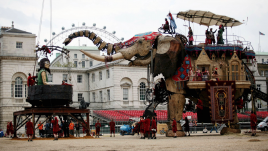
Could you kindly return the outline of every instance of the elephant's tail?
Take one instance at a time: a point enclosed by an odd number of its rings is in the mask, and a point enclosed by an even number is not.
[[[65,39],[63,43],[66,47],[74,38],[81,37],[86,37],[90,39],[91,41],[92,39],[93,44],[97,46],[99,50],[103,50],[101,51],[107,50],[107,54],[109,55],[113,53],[113,52],[117,53],[119,49],[121,49],[118,45],[110,44],[112,43],[107,43],[104,41],[98,36],[93,32],[91,32],[88,30],[83,30],[81,31],[75,32],[69,35],[68,38]]]

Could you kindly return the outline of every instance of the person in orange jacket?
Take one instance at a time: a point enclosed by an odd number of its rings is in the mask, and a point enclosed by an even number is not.
[[[74,125],[72,121],[71,121],[69,125],[69,128],[70,134],[74,136]]]
[[[43,134],[43,123],[42,125],[41,120],[38,125],[39,132],[40,138]]]

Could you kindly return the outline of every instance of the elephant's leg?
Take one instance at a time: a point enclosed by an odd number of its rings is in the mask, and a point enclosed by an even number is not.
[[[166,80],[166,84],[167,90],[171,91],[176,93],[177,94],[173,94],[169,99],[168,110],[168,119],[171,120],[174,118],[178,121],[182,119],[183,114],[183,110],[185,103],[185,96],[183,95],[185,92],[186,91],[182,89],[180,90],[177,89],[177,85],[176,82],[173,81],[172,78],[170,78]],[[182,130],[181,124],[177,123],[177,129],[178,131]]]

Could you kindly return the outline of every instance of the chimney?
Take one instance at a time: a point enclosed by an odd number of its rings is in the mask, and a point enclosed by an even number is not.
[[[12,21],[12,28],[14,28],[14,21]]]

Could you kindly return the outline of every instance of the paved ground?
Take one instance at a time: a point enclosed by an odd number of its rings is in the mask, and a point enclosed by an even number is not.
[[[214,131],[213,133],[204,134],[200,132],[193,134],[189,137],[182,137],[174,138],[166,137],[162,135],[158,135],[156,139],[153,140],[149,139],[139,139],[139,136],[124,136],[116,135],[116,137],[111,137],[108,135],[101,136],[99,139],[60,139],[57,141],[53,141],[52,139],[44,140],[35,140],[32,142],[27,142],[27,140],[12,140],[8,138],[0,138],[0,150],[7,151],[24,151],[22,150],[33,151],[43,150],[46,151],[55,151],[57,150],[62,151],[73,150],[78,151],[82,150],[99,151],[106,150],[104,151],[109,151],[144,150],[162,150],[166,151],[173,150],[202,150],[207,151],[230,150],[234,151],[239,150],[243,151],[260,150],[260,151],[264,150],[268,151],[268,133],[257,133],[257,137],[253,137],[248,134],[231,134],[222,136]]]

